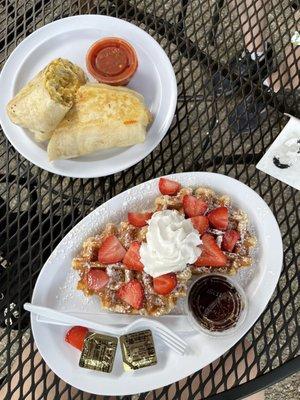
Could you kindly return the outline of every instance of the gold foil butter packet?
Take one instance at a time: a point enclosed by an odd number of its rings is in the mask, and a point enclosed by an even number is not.
[[[150,330],[145,330],[143,331],[134,332],[120,336],[120,342],[122,354],[124,370],[129,371],[135,370],[157,364],[157,359],[154,344],[153,338],[152,334]]]
[[[79,366],[81,367],[99,371],[109,373],[112,371],[114,361],[117,347],[118,339],[110,336],[97,333],[89,333],[86,337],[84,341],[84,345],[79,362]]]

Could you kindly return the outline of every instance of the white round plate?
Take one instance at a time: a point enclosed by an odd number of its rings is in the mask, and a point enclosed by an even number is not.
[[[148,391],[173,383],[199,370],[219,357],[235,344],[251,327],[265,308],[276,286],[281,272],[283,255],[281,235],[275,218],[266,204],[252,189],[236,180],[220,174],[201,172],[176,173],[170,177],[185,186],[207,186],[230,196],[234,204],[248,213],[251,225],[254,229],[258,239],[258,249],[254,267],[243,284],[249,303],[249,309],[244,323],[231,335],[220,338],[216,338],[194,331],[185,337],[191,349],[182,357],[166,348],[158,349],[158,365],[127,373],[123,371],[119,348],[112,373],[108,374],[85,369],[78,367],[79,352],[64,342],[64,336],[67,328],[49,325],[38,322],[35,315],[31,315],[31,321],[34,338],[41,355],[52,370],[65,381],[77,388],[90,393],[105,395],[126,395]],[[32,300],[34,304],[61,309],[84,310],[91,313],[99,312],[99,305],[95,297],[87,298],[79,291],[75,289],[77,278],[76,273],[71,268],[71,260],[79,251],[85,239],[99,231],[108,222],[118,222],[127,217],[127,211],[146,209],[152,205],[155,197],[159,195],[157,178],[134,187],[116,196],[86,216],[60,243],[48,259],[39,276],[34,289]]]
[[[133,165],[148,155],[159,143],[166,133],[173,119],[177,100],[177,87],[175,75],[171,64],[165,52],[151,36],[131,23],[112,17],[96,15],[81,15],[62,19],[51,23],[37,30],[24,40],[11,54],[2,71],[0,78],[1,95],[0,100],[0,120],[4,133],[16,149],[27,159],[38,166],[48,171],[65,176],[86,178],[104,176],[121,171]],[[40,144],[35,142],[30,132],[12,123],[6,113],[6,106],[10,99],[32,78],[51,61],[58,57],[66,58],[80,66],[86,73],[85,57],[88,49],[96,40],[109,36],[117,36],[129,41],[134,47],[137,53],[139,62],[138,69],[128,87],[142,94],[148,107],[154,116],[154,121],[148,130],[145,142],[134,146],[99,151],[91,155],[68,160],[48,161],[46,151],[46,143]],[[88,73],[89,80],[95,81]]]

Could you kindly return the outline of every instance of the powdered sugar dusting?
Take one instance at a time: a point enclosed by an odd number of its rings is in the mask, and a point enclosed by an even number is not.
[[[95,310],[95,306],[99,311],[99,307],[100,308],[98,299],[94,296],[85,296],[83,292],[75,289],[77,285],[78,279],[78,273],[74,270],[70,268],[65,280],[58,288],[56,296],[56,308],[63,311],[77,311],[92,312]]]

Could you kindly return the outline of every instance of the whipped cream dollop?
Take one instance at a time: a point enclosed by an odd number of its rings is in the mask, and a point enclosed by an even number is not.
[[[148,231],[146,235],[147,242],[141,245],[140,250],[141,262],[143,263],[145,272],[153,277],[157,277],[170,272],[178,272],[184,270],[188,264],[194,263],[201,253],[199,246],[202,242],[200,238],[199,233],[195,230],[191,221],[187,219],[176,210],[165,210],[154,213],[148,223]]]

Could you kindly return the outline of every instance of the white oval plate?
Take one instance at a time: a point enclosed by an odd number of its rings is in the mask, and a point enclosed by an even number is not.
[[[1,95],[0,100],[0,121],[4,132],[14,147],[27,159],[38,166],[48,171],[65,176],[87,178],[104,176],[121,171],[133,165],[148,155],[159,143],[166,133],[173,119],[177,100],[177,87],[175,75],[171,64],[165,52],[153,38],[141,29],[130,23],[116,18],[97,15],[81,15],[62,19],[51,23],[37,30],[28,37],[12,52],[3,69],[0,78]],[[139,62],[138,69],[128,86],[142,94],[148,107],[154,116],[154,121],[149,129],[144,143],[129,147],[103,150],[93,154],[69,160],[47,161],[46,143],[40,144],[35,142],[30,132],[12,123],[6,113],[6,106],[10,99],[33,77],[46,65],[52,60],[58,57],[66,58],[80,66],[86,72],[85,58],[88,48],[97,40],[107,36],[117,36],[128,40],[134,47],[137,52]],[[87,74],[90,80],[94,81],[91,75]]]
[[[83,369],[78,366],[79,352],[64,342],[65,327],[49,325],[38,322],[35,315],[31,315],[31,321],[34,338],[41,355],[52,370],[65,381],[79,389],[91,393],[106,395],[126,395],[148,391],[173,383],[199,370],[219,357],[235,344],[251,327],[265,308],[275,288],[281,272],[283,254],[281,235],[276,221],[268,206],[252,189],[236,180],[220,174],[201,172],[176,173],[171,178],[178,181],[184,186],[196,187],[202,185],[210,187],[221,193],[230,195],[233,203],[247,212],[258,239],[258,249],[255,267],[244,285],[249,302],[249,310],[244,322],[234,334],[220,338],[213,338],[196,331],[186,337],[191,349],[183,357],[165,348],[158,348],[158,365],[129,373],[123,372],[119,348],[112,373],[108,374]],[[34,289],[32,300],[34,304],[62,309],[84,310],[91,313],[99,312],[99,305],[95,297],[87,298],[79,291],[75,289],[77,277],[71,269],[71,260],[79,251],[84,240],[98,231],[108,222],[118,222],[126,217],[129,210],[143,210],[152,204],[158,194],[158,178],[141,184],[118,195],[96,209],[75,226],[60,243],[48,259],[39,276]]]

